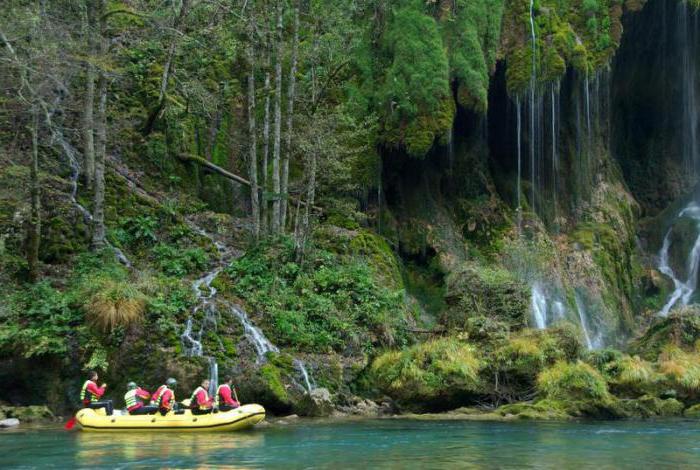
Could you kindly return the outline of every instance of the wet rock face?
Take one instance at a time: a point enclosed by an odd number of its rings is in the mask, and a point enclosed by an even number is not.
[[[297,403],[296,408],[298,414],[302,416],[313,417],[327,417],[332,415],[335,409],[331,393],[327,388],[318,388],[311,391],[307,394]]]
[[[55,419],[54,415],[47,406],[26,406],[22,407],[0,406],[0,417],[7,417],[2,421],[12,421],[13,419],[19,422],[32,422],[51,421]]]

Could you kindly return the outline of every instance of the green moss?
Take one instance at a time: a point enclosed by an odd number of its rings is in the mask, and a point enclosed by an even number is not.
[[[521,420],[566,420],[572,418],[557,401],[545,400],[535,403],[520,403],[504,405],[500,407],[495,411],[498,415],[506,417],[514,417]]]
[[[274,399],[282,403],[289,403],[290,399],[282,379],[281,373],[279,368],[271,363],[267,363],[260,368],[260,374],[264,381],[267,389]]]
[[[700,417],[700,404],[698,404],[690,407],[686,409],[683,413],[684,416],[690,418],[695,419],[699,419]]]
[[[372,380],[381,390],[407,407],[435,406],[439,407],[459,406],[468,403],[470,397],[479,392],[483,387],[479,377],[479,371],[482,365],[474,347],[455,338],[445,338],[428,341],[401,351],[386,352],[374,360],[370,368]]]
[[[630,350],[648,360],[656,360],[664,349],[671,345],[690,351],[694,350],[696,343],[700,338],[700,308],[693,306],[675,310],[667,317],[656,317],[644,334],[630,345]]]
[[[552,367],[542,372],[539,376],[537,382],[538,393],[543,397],[556,400],[573,401],[607,401],[610,397],[605,380],[594,368],[587,364],[579,361],[574,363],[558,362]]]
[[[389,287],[393,289],[403,289],[403,283],[399,263],[394,253],[387,242],[380,236],[367,230],[359,230],[355,236],[350,240],[350,249],[352,254],[361,256],[366,258],[372,268],[376,270],[382,281]]]
[[[504,269],[490,266],[482,266],[470,263],[464,265],[447,276],[446,283],[447,289],[446,297],[447,308],[441,321],[449,328],[465,329],[476,337],[481,337],[485,333],[484,329],[493,329],[487,325],[491,324],[494,329],[507,331],[512,328],[520,328],[526,325],[529,301],[529,293],[526,286],[517,280],[511,272]]]

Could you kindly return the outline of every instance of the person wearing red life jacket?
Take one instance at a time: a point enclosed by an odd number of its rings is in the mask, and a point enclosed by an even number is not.
[[[128,390],[124,396],[124,400],[126,404],[128,413],[131,415],[141,415],[154,413],[159,410],[157,406],[145,406],[142,400],[148,400],[151,396],[149,392],[137,386],[136,382],[130,382],[126,385]]]
[[[85,381],[81,389],[80,396],[81,405],[86,408],[97,409],[104,408],[108,416],[113,415],[113,405],[112,400],[101,400],[106,390],[107,385],[103,383],[101,387],[97,387],[98,374],[94,371],[90,371],[88,374],[88,380]]]
[[[195,389],[190,398],[190,407],[192,414],[199,415],[212,413],[213,407],[214,399],[209,397],[208,390],[210,383],[208,379],[202,381],[200,386]]]
[[[176,405],[175,396],[173,389],[177,384],[177,381],[173,378],[168,378],[165,384],[158,387],[151,397],[151,405],[156,406],[162,415],[165,416],[170,411],[174,409]]]
[[[223,383],[218,388],[215,397],[215,405],[219,411],[229,411],[239,407],[240,403],[232,397],[232,386],[233,378],[230,376],[226,376]]]

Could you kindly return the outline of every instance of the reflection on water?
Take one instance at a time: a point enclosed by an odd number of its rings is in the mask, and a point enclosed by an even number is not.
[[[140,465],[162,465],[166,461],[168,465],[191,464],[197,461],[199,456],[216,456],[235,455],[245,448],[264,447],[264,434],[259,432],[233,433],[87,433],[77,432],[74,437],[75,452],[74,456],[76,465],[88,463],[97,466],[114,466],[116,462],[129,462]],[[227,461],[223,460],[219,464],[225,465]]]
[[[501,423],[394,420],[375,420],[342,423],[304,422],[287,427],[276,426],[240,433],[127,433],[111,434],[67,432],[57,428],[24,430],[0,433],[0,467],[30,468],[43,467],[65,468],[70,467],[134,468],[151,467],[190,468],[436,468],[593,468],[597,470],[611,468],[681,468],[700,467],[700,423],[691,421],[576,423]]]

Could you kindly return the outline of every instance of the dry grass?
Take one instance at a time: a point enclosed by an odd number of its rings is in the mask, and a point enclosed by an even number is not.
[[[83,305],[87,318],[91,325],[105,332],[111,331],[115,328],[128,326],[140,322],[145,314],[147,302],[143,293],[132,284],[127,281],[112,280],[108,279],[100,282],[92,294],[85,301]]]
[[[667,345],[662,351],[659,357],[659,371],[674,385],[680,387],[688,392],[695,393],[700,391],[700,354],[696,353],[688,353],[675,346]]]

